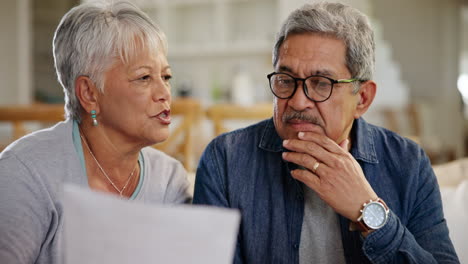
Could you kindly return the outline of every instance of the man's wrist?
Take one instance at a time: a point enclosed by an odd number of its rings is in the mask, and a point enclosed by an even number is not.
[[[365,238],[369,235],[375,231],[377,230],[367,230],[369,231],[361,232],[361,235]]]
[[[362,209],[360,210],[361,214],[357,220],[357,221],[350,225],[350,230],[352,229],[360,231],[365,238],[372,232],[384,226],[388,220],[389,208],[382,199],[378,198],[374,200],[369,200],[369,202],[364,203]]]

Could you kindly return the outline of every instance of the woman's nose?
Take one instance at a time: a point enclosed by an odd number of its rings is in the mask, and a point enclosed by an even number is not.
[[[161,78],[160,79],[155,85],[153,95],[153,100],[156,101],[167,101],[171,99],[170,84],[170,83]]]

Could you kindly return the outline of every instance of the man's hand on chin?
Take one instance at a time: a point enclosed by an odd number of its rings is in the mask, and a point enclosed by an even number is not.
[[[339,145],[325,135],[312,132],[298,132],[298,139],[283,140],[283,146],[292,152],[283,152],[283,159],[301,166],[306,169],[298,169],[291,171],[291,175],[296,179],[302,182],[317,193],[322,199],[338,213],[352,221],[356,221],[360,214],[360,210],[364,202],[377,198],[377,195],[372,188],[365,177],[361,167],[348,150],[349,140],[345,139]]]

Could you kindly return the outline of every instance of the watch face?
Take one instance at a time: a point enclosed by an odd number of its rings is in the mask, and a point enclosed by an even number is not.
[[[370,228],[375,229],[377,229],[381,227],[386,223],[387,219],[387,215],[385,207],[380,203],[376,202],[370,202],[363,210],[363,220],[366,225]]]

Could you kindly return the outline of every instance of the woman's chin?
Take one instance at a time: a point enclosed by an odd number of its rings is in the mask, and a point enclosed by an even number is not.
[[[152,138],[152,141],[154,143],[150,145],[154,145],[162,143],[166,141],[169,137],[169,133],[168,132],[166,133],[159,133]]]

